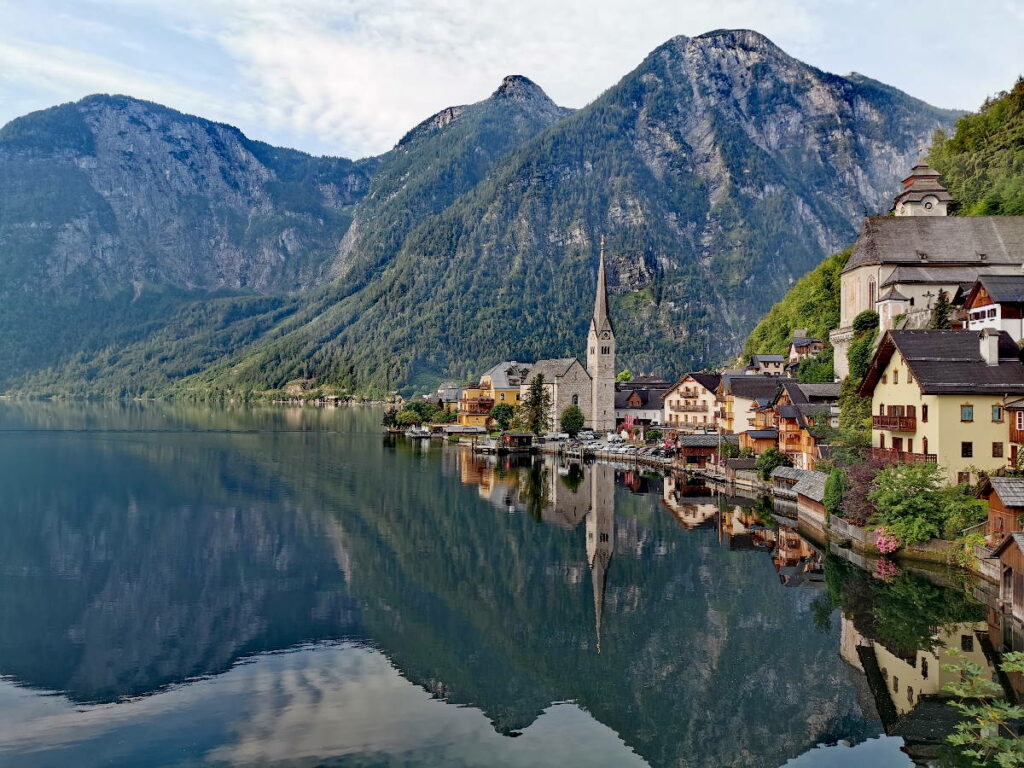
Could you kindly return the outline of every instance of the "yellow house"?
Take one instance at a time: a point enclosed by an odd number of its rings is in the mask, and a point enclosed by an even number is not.
[[[458,423],[464,426],[489,426],[491,409],[496,405],[504,403],[516,408],[520,401],[520,385],[526,382],[532,364],[506,361],[492,367],[481,378],[479,384],[465,387],[459,400]]]
[[[1003,405],[1024,394],[1024,370],[1016,344],[1006,332],[987,329],[980,332],[944,330],[887,330],[878,347],[859,393],[872,399],[872,446],[875,457],[896,462],[933,461],[942,466],[951,482],[973,482],[979,471],[992,472],[1007,465],[1009,458],[1009,426]]]

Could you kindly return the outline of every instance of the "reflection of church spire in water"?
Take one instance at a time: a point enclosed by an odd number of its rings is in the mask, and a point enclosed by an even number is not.
[[[601,647],[601,633],[605,587],[607,573],[614,547],[614,470],[607,465],[595,464],[588,468],[591,478],[591,509],[586,520],[586,541],[588,562],[591,569],[595,619],[596,650],[600,653]]]

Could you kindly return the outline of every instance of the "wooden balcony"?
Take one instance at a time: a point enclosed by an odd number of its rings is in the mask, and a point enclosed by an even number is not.
[[[459,401],[458,413],[468,415],[488,415],[494,406],[494,400],[490,398],[464,398]]]
[[[878,448],[872,448],[872,457],[877,460],[892,463],[915,463],[926,462],[937,463],[937,456],[934,454],[929,454],[915,453]]]
[[[872,428],[882,430],[905,433],[910,432],[916,432],[916,416],[908,416],[872,415]]]
[[[677,412],[707,412],[708,408],[707,403],[701,403],[689,405],[677,403],[670,403],[669,407],[670,411]]]

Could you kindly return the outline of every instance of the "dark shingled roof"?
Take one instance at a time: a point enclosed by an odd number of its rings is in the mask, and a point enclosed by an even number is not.
[[[794,337],[791,342],[792,345],[798,348],[808,346],[814,343],[822,343],[821,339],[810,337]]]
[[[924,266],[939,264],[952,266],[1019,265],[1024,258],[1024,216],[951,217],[943,216],[886,216],[866,218],[844,271],[871,264],[901,264]]]
[[[752,355],[752,362],[784,362],[786,358],[782,355],[776,354],[756,354]]]
[[[726,467],[735,470],[745,470],[754,469],[756,466],[756,459],[750,458],[732,458],[730,459],[726,459]]]
[[[989,481],[1002,502],[1009,507],[1024,507],[1024,478],[998,477],[990,477]]]
[[[762,429],[760,430],[748,430],[744,433],[752,439],[778,439],[778,429]]]
[[[977,284],[983,287],[995,303],[1024,303],[1024,274],[1008,275],[983,275],[978,277]],[[973,297],[974,289],[968,299],[968,303]]]
[[[794,467],[780,466],[773,469],[770,475],[771,478],[782,477],[780,478],[796,481],[801,478],[804,471]]]
[[[736,397],[753,400],[774,398],[781,386],[790,379],[771,376],[724,376],[723,381],[725,394],[730,394]]]
[[[793,491],[798,495],[802,495],[814,501],[819,502],[823,501],[825,484],[828,477],[826,473],[808,470],[801,470],[802,474],[797,482],[793,487]]]
[[[707,390],[712,393],[716,391],[721,380],[721,375],[717,373],[691,372],[684,375],[670,387],[667,391],[673,391],[682,384],[685,379],[691,378]]]
[[[886,332],[872,361],[871,367],[860,389],[861,395],[870,396],[893,353],[897,348],[912,371],[914,378],[923,394],[961,394],[1024,395],[1024,366],[1020,363],[1018,346],[1005,331],[1000,331],[998,343],[999,365],[986,365],[981,355],[980,337],[984,332],[945,330],[891,330]]]
[[[664,394],[667,390],[662,388],[654,389],[639,388],[620,391],[615,391],[615,409],[629,409],[634,407],[629,405],[628,400],[634,393],[641,399],[641,405],[635,407],[637,410],[644,409],[661,408]]]
[[[809,401],[838,401],[840,390],[840,384],[837,382],[825,382],[823,383],[798,383],[798,387],[803,393]]]
[[[677,444],[683,447],[718,447],[720,440],[719,434],[698,434],[688,435],[684,434],[679,436],[677,440]]]

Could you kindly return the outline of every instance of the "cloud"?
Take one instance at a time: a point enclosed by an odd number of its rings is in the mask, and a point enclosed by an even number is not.
[[[118,89],[235,124],[254,137],[326,153],[358,156],[385,151],[409,128],[443,107],[486,98],[505,74],[523,74],[535,80],[561,105],[585,105],[637,65],[647,53],[672,36],[725,27],[757,28],[785,49],[817,66],[843,72],[855,69],[943,105],[977,104],[987,92],[1011,85],[1006,62],[1013,61],[1013,38],[1021,33],[1024,21],[1011,4],[980,28],[978,15],[952,1],[938,0],[922,20],[916,10],[878,4],[878,0],[819,2],[812,0],[649,0],[641,5],[614,0],[519,0],[515,4],[460,0],[204,0],[56,0],[58,24],[48,27],[21,5],[11,11],[20,37],[5,43],[1,54],[8,106],[22,102],[7,98],[20,85],[22,95],[34,86],[41,94]],[[960,76],[985,71],[986,78]]]

